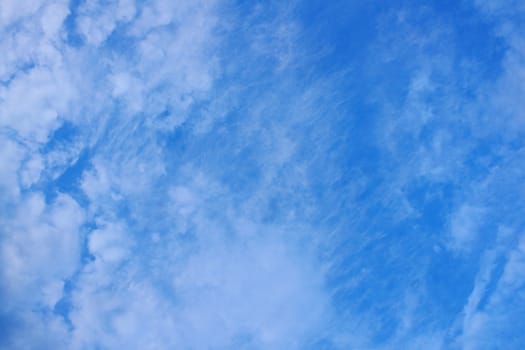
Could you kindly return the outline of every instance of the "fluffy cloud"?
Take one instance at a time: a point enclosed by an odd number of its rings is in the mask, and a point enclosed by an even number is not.
[[[12,233],[2,242],[3,274],[7,289],[12,298],[28,298],[32,293],[38,302],[40,297],[38,292],[31,292],[32,288],[45,294],[45,307],[52,308],[61,296],[57,287],[56,283],[61,283],[75,272],[80,262],[80,253],[82,236],[79,231],[80,226],[83,222],[83,212],[76,202],[68,196],[60,194],[49,207],[41,194],[33,194],[22,200],[13,216],[12,220],[4,222],[4,231]]]

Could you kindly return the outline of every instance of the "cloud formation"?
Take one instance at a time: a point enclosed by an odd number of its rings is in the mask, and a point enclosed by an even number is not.
[[[458,349],[522,348],[524,263],[523,178],[523,48],[522,7],[515,1],[482,1],[369,4],[365,1],[321,3],[246,3],[233,1],[35,0],[0,2],[0,212],[0,348],[19,349],[349,349]]]

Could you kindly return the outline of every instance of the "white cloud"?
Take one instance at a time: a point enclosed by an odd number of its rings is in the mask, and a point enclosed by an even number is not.
[[[18,178],[17,174],[25,153],[24,148],[16,142],[9,139],[4,136],[0,136],[0,141],[2,145],[2,148],[0,152],[0,166],[2,170],[0,177],[0,190],[3,197],[11,199],[17,197],[19,193]]]
[[[115,29],[118,25],[129,22],[135,15],[136,10],[135,3],[129,0],[116,0],[108,2],[106,1],[91,0],[83,3],[79,9],[79,15],[77,19],[78,30],[83,34],[89,44],[97,46],[104,42],[107,38]]]
[[[42,157],[39,155],[34,155],[25,162],[22,169],[21,168],[20,179],[21,185],[25,188],[29,187],[33,184],[37,183],[44,167]]]
[[[44,33],[46,37],[52,40],[56,38],[59,33],[65,19],[69,13],[68,4],[66,1],[58,1],[47,4],[49,5],[44,8],[42,15],[40,19],[41,26]]]
[[[56,1],[48,3],[31,2],[35,7],[26,4],[21,6],[28,12],[22,16],[23,20],[15,27],[0,27],[3,34],[0,40],[0,50],[7,53],[0,61],[0,77],[5,83],[0,85],[0,127],[6,128],[13,131],[26,142],[30,144],[35,142],[43,143],[54,129],[60,125],[60,119],[68,118],[70,104],[75,96],[74,87],[71,83],[68,70],[64,65],[62,53],[63,45],[60,39],[60,32],[62,24],[69,12],[66,1]]]
[[[451,244],[451,248],[459,250],[468,249],[472,244],[476,242],[479,235],[479,232],[483,225],[484,209],[466,204],[463,204],[452,216],[450,224],[450,231],[452,240]]]
[[[72,275],[79,266],[82,236],[80,230],[84,217],[83,211],[73,199],[66,195],[60,194],[51,204],[47,205],[42,195],[35,193],[24,198],[18,206],[14,215],[11,219],[3,218],[4,231],[11,233],[2,240],[2,275],[9,301],[14,304],[23,302],[23,304],[40,303],[51,309],[61,296],[57,289],[57,285]]]
[[[60,31],[62,24],[69,12],[67,1],[42,2],[34,1],[7,1],[0,5],[15,8],[20,7],[21,12],[17,14],[12,11],[4,11],[5,16],[12,16],[8,21],[20,21],[15,27],[0,23],[0,32],[4,33],[0,39],[0,48],[5,54],[0,61],[0,79],[6,81],[16,77],[17,72],[25,66],[36,65],[54,66],[61,60],[59,51],[62,46],[60,40]]]
[[[108,264],[121,262],[125,258],[127,257],[129,253],[130,235],[126,233],[125,228],[120,225],[113,223],[102,224],[103,227],[92,232],[89,237],[88,246],[90,252],[96,259],[100,259],[103,263]]]
[[[98,346],[113,348],[132,346],[162,349],[168,347],[196,348],[223,347],[301,348],[301,340],[310,335],[315,335],[315,331],[327,319],[329,310],[328,300],[322,286],[322,275],[315,267],[315,261],[308,254],[283,241],[284,233],[272,232],[273,228],[256,225],[259,239],[251,236],[246,240],[228,239],[228,232],[211,232],[213,226],[198,234],[200,243],[198,250],[190,253],[180,246],[184,243],[164,234],[159,244],[150,245],[146,240],[139,250],[122,250],[132,239],[123,227],[110,224],[90,234],[89,249],[96,259],[85,266],[73,295],[74,309],[70,317],[75,327],[72,337],[72,348]]]
[[[521,25],[522,19],[525,14],[525,5],[522,1],[510,0],[499,0],[481,1],[475,0],[474,2],[481,12],[491,18],[495,23],[495,31],[500,39],[504,40],[506,47],[505,55],[502,61],[502,72],[495,83],[491,82],[483,91],[483,97],[488,98],[488,113],[492,123],[505,129],[506,137],[510,139],[517,137],[525,130],[525,118],[523,96],[525,89],[524,79],[525,75],[525,40]]]
[[[201,252],[191,257],[182,271],[174,280],[174,286],[182,302],[182,323],[189,337],[188,342],[198,347],[223,346],[259,346],[265,348],[300,348],[302,339],[318,329],[326,319],[328,302],[322,288],[322,276],[311,267],[311,263],[306,256],[301,256],[275,238],[263,239],[209,247],[203,246]],[[246,344],[235,344],[235,339],[242,339],[243,335],[248,339]]]
[[[491,15],[507,15],[515,13],[522,11],[525,11],[525,6],[522,1],[516,0],[474,0],[474,3],[482,9]]]
[[[99,267],[92,271],[84,273],[78,289],[74,293],[74,303],[75,307],[70,317],[75,327],[72,336],[70,348],[75,349],[82,349],[94,347],[117,348],[164,349],[180,346],[180,324],[175,322],[176,312],[171,303],[165,301],[157,292],[157,288],[144,281],[125,282],[117,271],[105,271]],[[113,274],[111,281],[102,285],[98,277],[104,277],[109,273]]]
[[[60,125],[59,116],[67,114],[67,106],[70,100],[72,89],[62,71],[52,71],[45,68],[31,70],[27,73],[22,73],[6,88],[0,90],[0,98],[3,102],[0,106],[0,126],[14,129],[22,138],[38,142],[45,142],[51,131]]]
[[[513,334],[512,328],[516,318],[520,320],[525,304],[525,297],[519,292],[525,285],[525,236],[522,235],[516,245],[509,249],[509,243],[512,233],[505,228],[502,232],[505,237],[499,239],[498,245],[494,250],[488,251],[485,255],[483,263],[476,279],[475,286],[464,311],[464,315],[462,333],[458,341],[467,350],[489,347],[493,344],[501,344],[503,334]],[[523,342],[522,335],[516,335],[507,338],[506,343],[511,349]],[[498,275],[494,273],[497,258],[505,257],[502,274]],[[482,296],[486,300],[484,306],[480,304]],[[492,282],[495,286],[489,290],[488,284]]]
[[[26,17],[33,15],[46,1],[44,0],[22,0],[20,1],[3,1],[0,5],[0,27],[6,27]]]

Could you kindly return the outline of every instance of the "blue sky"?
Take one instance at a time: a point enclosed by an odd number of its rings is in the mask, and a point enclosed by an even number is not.
[[[19,0],[0,1],[0,349],[523,349],[525,345],[525,5],[515,0],[404,1],[321,1]]]

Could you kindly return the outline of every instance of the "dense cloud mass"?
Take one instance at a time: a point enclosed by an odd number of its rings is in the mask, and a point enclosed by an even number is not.
[[[431,1],[394,0],[381,4],[363,0],[324,2],[315,0],[302,2],[203,0],[0,0],[0,313],[0,349],[525,349],[525,49],[525,6],[519,1],[493,0]]]

